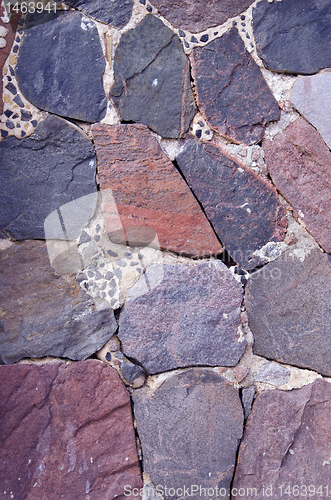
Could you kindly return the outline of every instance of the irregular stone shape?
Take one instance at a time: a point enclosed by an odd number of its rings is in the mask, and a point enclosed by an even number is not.
[[[201,144],[198,140],[187,140],[176,160],[186,180],[203,207],[207,216],[211,222],[216,233],[235,262],[246,269],[251,269],[267,260],[253,253],[270,241],[280,241],[284,239],[286,224],[285,210],[279,204],[276,191],[270,182],[258,176],[249,169],[229,157],[219,148],[212,144]]]
[[[114,74],[115,82],[110,92],[113,101],[122,120],[142,123],[163,137],[168,138],[177,138],[187,132],[193,118],[197,111],[190,82],[190,74],[189,61],[183,50],[179,37],[160,20],[152,15],[147,15],[135,28],[122,34],[120,41],[115,53],[114,64]]]
[[[200,487],[208,490],[208,498],[213,499],[220,498],[220,490],[223,498],[227,498],[236,460],[236,452],[243,430],[243,412],[238,392],[218,374],[209,369],[193,368],[167,378],[154,392],[146,386],[132,394],[138,433],[142,446],[144,470],[148,473],[154,485],[160,485],[163,490],[163,499],[182,498],[200,499],[206,495]],[[181,492],[176,489],[183,489],[185,484],[186,490]]]
[[[0,4],[0,29],[3,28],[8,31],[4,38],[6,43],[6,47],[1,47],[0,52],[0,74],[2,77],[2,71],[5,63],[9,55],[15,38],[15,34],[19,17],[19,16],[12,12],[11,16],[10,21],[5,23],[2,18],[5,18],[6,10],[4,4]],[[0,89],[0,116],[3,112],[3,85],[1,82]]]
[[[146,282],[140,279],[128,294],[128,300],[120,314],[118,335],[121,341],[124,354],[128,357],[137,360],[150,374],[182,367],[196,365],[223,366],[235,366],[245,350],[246,342],[240,328],[240,309],[242,298],[242,287],[234,279],[224,264],[215,260],[211,265],[204,263],[196,266],[174,265],[152,265],[146,273],[148,283],[153,284],[157,276],[162,272],[163,279],[156,287],[143,294],[141,288]]]
[[[1,184],[0,219],[0,234],[19,240],[32,238],[41,239],[45,237],[44,230],[44,221],[49,214],[64,204],[88,194],[96,193],[95,173],[96,169],[95,156],[92,144],[76,127],[55,116],[50,116],[45,120],[41,122],[32,136],[21,140],[11,137],[5,138],[0,144],[0,150],[1,160],[0,164]]]
[[[267,0],[262,0],[256,4],[253,10],[253,28],[258,54],[268,69],[279,72],[310,74],[315,73],[321,69],[331,66],[331,54],[330,50],[331,38],[331,0],[284,0],[271,3]]]
[[[264,392],[256,399],[250,416],[246,424],[244,436],[240,446],[233,487],[237,493],[243,487],[241,498],[249,500],[249,498],[264,499],[268,496],[277,500],[284,498],[285,488],[291,496],[309,496],[326,495],[330,477],[330,451],[331,427],[330,422],[331,400],[331,385],[323,380],[318,380],[313,383],[298,390],[286,391],[275,390]]]
[[[272,140],[263,140],[263,147],[265,154],[265,158],[269,172],[276,187],[294,208],[294,215],[297,220],[301,220],[310,233],[327,252],[331,253],[331,235],[330,231],[331,217],[331,200],[330,196],[331,182],[331,171],[330,167],[331,157],[330,151],[317,131],[305,119],[301,118],[290,124],[283,132],[276,135]]]
[[[131,16],[133,4],[133,0],[113,0],[109,1],[101,0],[65,0],[65,4],[80,10],[85,14],[99,21],[120,29],[124,27],[129,21]]]
[[[196,47],[191,54],[192,74],[195,80],[198,105],[211,127],[224,136],[238,143],[253,144],[259,142],[263,137],[265,125],[269,122],[280,118],[280,109],[257,65],[245,48],[244,44],[235,27],[220,38],[216,38],[204,47]]]
[[[331,73],[323,73],[312,76],[302,76],[297,79],[292,89],[291,98],[291,102],[295,107],[319,132],[330,149],[331,147],[331,111],[330,107],[331,95]]]
[[[234,17],[247,9],[252,2],[251,0],[211,0],[206,7],[205,0],[152,0],[152,4],[159,10],[160,14],[170,21],[173,26],[188,30],[195,33],[203,31],[208,28],[222,24],[229,18]]]
[[[263,365],[259,371],[259,373],[254,376],[254,381],[268,383],[276,386],[280,386],[287,383],[289,381],[291,373],[290,369],[284,366],[282,366],[276,363],[270,362]]]
[[[98,164],[98,173],[101,190],[111,189],[116,205],[116,210],[124,227],[147,226],[155,230],[161,248],[188,255],[201,256],[221,252],[222,248],[208,221],[186,183],[160,147],[157,141],[150,133],[147,127],[140,125],[128,125],[110,126],[97,124],[93,126],[93,136],[97,154]]]
[[[23,364],[0,367],[0,393],[1,397],[0,418],[1,423],[0,444],[0,484],[3,497],[36,500],[67,498],[73,500],[90,499],[101,500],[126,499],[123,494],[125,485],[138,488],[142,486],[133,425],[129,395],[115,370],[96,360],[68,364],[55,363],[40,365]]]
[[[27,100],[39,108],[59,115],[87,122],[99,122],[106,114],[107,101],[103,87],[103,75],[105,68],[105,61],[101,47],[97,29],[93,22],[76,11],[51,13],[46,11],[42,14],[27,14],[27,25],[19,53],[16,69],[16,74],[20,90]]]
[[[276,260],[266,266],[262,270],[252,274],[248,282],[246,294],[246,303],[249,325],[253,333],[254,339],[253,352],[258,355],[281,362],[315,370],[327,376],[331,376],[331,265],[327,255],[318,249],[314,249],[303,261],[289,251]]]
[[[61,276],[51,268],[45,242],[27,241],[23,243],[15,244],[0,252],[0,268],[1,272],[0,291],[1,300],[0,319],[0,358],[6,364],[13,363],[22,358],[50,356],[65,357],[75,360],[82,360],[93,354],[103,346],[117,329],[117,325],[112,308],[96,311],[93,300],[81,289],[73,276],[67,275]]]

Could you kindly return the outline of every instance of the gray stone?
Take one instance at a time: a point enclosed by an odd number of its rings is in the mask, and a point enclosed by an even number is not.
[[[132,363],[128,361],[123,361],[120,366],[122,374],[125,380],[130,384],[134,382],[134,380],[142,375],[144,375],[144,373],[143,369],[139,366]]]
[[[244,410],[244,416],[245,420],[247,419],[251,412],[251,410],[253,402],[255,395],[255,389],[254,385],[249,387],[245,388],[242,389],[242,395],[241,397]]]
[[[276,386],[280,386],[287,383],[289,381],[291,372],[289,368],[285,367],[273,362],[271,362],[263,365],[259,371],[254,377],[254,381],[268,383]]]
[[[131,16],[133,4],[133,0],[108,0],[110,1],[102,0],[65,0],[64,3],[72,7],[81,11],[94,19],[119,29],[123,28],[129,21]]]
[[[162,485],[165,500],[180,498],[200,499],[205,497],[200,493],[199,488],[210,488],[207,499],[221,498],[216,492],[216,487],[226,489],[223,498],[229,498],[229,490],[236,459],[236,451],[243,431],[243,413],[238,392],[218,374],[209,369],[193,368],[172,376],[164,381],[160,387],[153,391],[146,387],[133,393],[134,411],[137,423],[137,430],[142,446],[144,471],[148,473],[154,485]],[[171,492],[170,488],[183,488],[184,484],[189,492]],[[198,492],[190,488],[197,484]]]

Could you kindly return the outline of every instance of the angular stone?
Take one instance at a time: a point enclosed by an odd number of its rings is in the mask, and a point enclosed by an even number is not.
[[[128,125],[110,126],[97,124],[92,127],[94,142],[96,148],[98,163],[98,173],[101,190],[111,189],[116,205],[115,209],[119,216],[123,227],[138,227],[147,226],[153,229],[156,233],[160,247],[167,250],[188,255],[201,256],[213,254],[222,251],[222,247],[212,229],[208,221],[186,183],[160,147],[157,141],[151,134],[146,126],[138,125]]]
[[[167,378],[156,390],[152,391],[147,387],[135,391],[133,395],[135,417],[137,421],[137,430],[142,446],[144,469],[149,475],[154,485],[162,485],[164,493],[162,497],[166,500],[173,498],[182,498],[201,499],[199,488],[214,489],[214,495],[210,489],[207,497],[216,500],[222,487],[222,498],[229,498],[229,489],[236,459],[236,452],[243,430],[243,412],[238,392],[218,374],[209,369],[193,368]],[[185,484],[187,491],[172,497],[170,488],[182,488]],[[197,484],[198,492],[191,487]],[[217,496],[215,487],[219,488]]]
[[[136,360],[150,373],[161,372],[177,368],[195,365],[222,366],[235,366],[244,352],[246,343],[240,327],[240,309],[242,298],[242,287],[234,279],[224,264],[219,261],[192,266],[178,265],[152,265],[146,272],[146,280],[141,278],[128,294],[128,300],[120,314],[118,335],[121,341],[124,354],[128,357]],[[149,286],[149,291],[145,284],[147,280]]]
[[[264,262],[264,258],[258,256],[255,252],[269,241],[280,241],[284,239],[286,226],[285,212],[278,200],[276,190],[270,182],[258,176],[243,165],[226,156],[226,152],[212,144],[202,144],[196,140],[187,140],[176,160],[186,180],[203,207],[207,216],[211,222],[216,233],[235,262],[246,269],[251,269]]]
[[[19,140],[14,137],[5,138],[0,144],[0,150],[1,160],[0,164],[1,184],[0,221],[0,234],[7,235],[14,239],[45,238],[44,221],[49,214],[64,204],[88,194],[96,193],[95,173],[96,173],[95,155],[92,144],[78,129],[67,122],[55,116],[50,116],[39,124],[35,132],[31,137]]]
[[[14,13],[11,14],[10,21],[6,23],[2,20],[6,12],[5,5],[0,3],[0,29],[4,28],[7,32],[4,38],[6,43],[6,47],[1,47],[0,52],[0,74],[2,77],[2,71],[5,63],[9,55],[15,38],[15,34],[18,20],[19,16]],[[0,116],[3,112],[3,88],[2,79],[1,77],[0,94]]]
[[[331,182],[331,172],[330,168],[331,154],[329,149],[317,131],[304,118],[299,118],[288,126],[283,132],[276,135],[272,141],[265,139],[263,145],[267,166],[275,186],[293,207],[295,219],[302,221],[309,232],[327,252],[331,253],[331,235],[330,231],[331,217],[331,200],[330,196]]]
[[[65,4],[81,11],[85,14],[99,21],[119,29],[123,28],[129,21],[131,16],[133,4],[133,0],[113,0],[109,1],[101,0],[65,0]]]
[[[259,142],[263,137],[265,125],[269,122],[280,118],[280,110],[277,103],[254,60],[246,50],[236,28],[231,29],[220,38],[216,38],[204,47],[196,47],[191,54],[192,74],[195,80],[198,105],[211,127],[224,136],[238,143],[253,144]],[[255,99],[258,94],[259,99]]]
[[[34,500],[69,498],[73,500],[89,499],[104,500],[125,499],[124,490],[125,485],[141,488],[142,483],[136,447],[129,395],[115,370],[100,361],[90,360],[69,365],[56,363],[40,365],[23,364],[0,367],[0,392],[1,398],[0,419],[1,423],[0,442],[0,481],[2,498],[16,498]]]
[[[326,496],[330,475],[330,452],[331,426],[330,422],[331,400],[331,385],[323,380],[318,380],[313,383],[298,390],[286,391],[275,390],[264,392],[256,399],[250,416],[246,424],[244,436],[239,449],[238,465],[236,469],[233,487],[246,493],[240,497],[246,500],[253,497],[259,500],[265,499],[268,490],[269,496],[277,500],[284,498],[285,490],[301,497],[317,494],[318,488],[321,495]]]
[[[251,0],[211,0],[208,4],[203,0],[152,0],[152,4],[159,10],[160,14],[170,21],[173,26],[188,30],[195,33],[198,33],[208,28],[222,24],[229,18],[234,17],[247,9],[252,2]]]
[[[254,381],[268,383],[276,386],[280,386],[287,383],[289,381],[291,373],[290,369],[286,367],[273,362],[271,362],[263,365],[259,371],[259,373],[254,376]]]
[[[295,107],[319,132],[330,149],[331,147],[331,110],[330,106],[331,96],[331,73],[322,73],[316,75],[299,77],[296,81],[292,89],[291,98],[291,102]]]
[[[246,293],[246,303],[249,325],[252,331],[254,338],[253,352],[258,355],[281,362],[317,371],[327,376],[331,376],[331,265],[328,256],[315,248],[303,261],[290,251],[252,275],[248,282]]]
[[[27,241],[26,242],[12,245],[7,249],[0,251],[0,268],[1,272],[0,291],[1,300],[0,311],[0,358],[5,364],[13,363],[22,358],[50,356],[65,357],[75,360],[82,360],[93,354],[103,346],[117,329],[117,325],[112,308],[97,311],[93,301],[79,286],[74,277],[70,275],[60,275],[51,268],[45,242]]]
[[[273,2],[262,0],[256,4],[253,10],[253,26],[258,54],[268,69],[279,72],[310,74],[317,73],[321,68],[331,67],[331,54],[330,50],[331,38],[331,0],[285,0]]]
[[[189,61],[183,50],[179,37],[160,20],[152,15],[147,15],[135,28],[122,34],[120,41],[115,53],[114,66],[114,74],[115,82],[110,92],[113,101],[122,120],[142,123],[163,137],[170,138],[177,138],[187,132],[193,118],[197,111],[190,82],[190,74]]]
[[[87,122],[99,122],[106,114],[107,101],[103,87],[103,74],[105,70],[105,61],[101,47],[97,29],[93,22],[76,11],[51,13],[45,12],[41,14],[27,14],[27,26],[19,53],[16,69],[16,74],[19,87],[23,95],[33,104],[39,108],[59,115]]]

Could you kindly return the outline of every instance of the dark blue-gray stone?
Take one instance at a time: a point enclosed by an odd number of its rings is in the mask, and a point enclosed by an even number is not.
[[[64,3],[81,11],[96,20],[120,29],[124,27],[129,21],[131,16],[133,5],[133,0],[65,0]]]

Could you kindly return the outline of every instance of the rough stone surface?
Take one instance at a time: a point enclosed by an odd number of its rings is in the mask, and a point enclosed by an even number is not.
[[[285,212],[278,202],[276,191],[270,182],[259,177],[249,169],[229,158],[219,148],[212,144],[202,144],[196,140],[187,140],[183,149],[176,159],[181,170],[191,188],[202,205],[218,236],[233,259],[242,267],[250,269],[263,262],[263,258],[253,254],[261,247],[270,241],[280,241],[284,238],[286,226]]]
[[[285,488],[289,487],[288,491],[294,491],[293,496],[316,496],[326,496],[326,488],[329,484],[330,472],[330,449],[329,445],[331,437],[330,415],[331,405],[331,385],[323,380],[318,380],[312,384],[297,390],[286,392],[276,390],[264,392],[256,399],[250,416],[246,424],[244,436],[240,446],[237,466],[233,486],[235,488],[243,488],[246,494],[240,498],[249,499],[254,495],[247,494],[247,488],[256,488],[256,499],[265,499],[268,487],[269,496],[278,500],[284,497]]]
[[[56,500],[62,498],[73,500],[90,499],[101,500],[124,499],[124,486],[141,487],[140,469],[137,455],[129,395],[115,371],[100,361],[91,360],[72,364],[45,364],[40,366],[24,364],[0,367],[0,422],[0,486],[3,497],[31,500]]]
[[[276,363],[270,362],[263,365],[259,371],[259,373],[254,376],[254,381],[258,382],[262,382],[278,386],[285,384],[289,381],[291,373],[290,369],[284,366],[282,366]]]
[[[142,444],[144,470],[149,474],[154,485],[161,485],[168,488],[181,488],[185,485],[190,492],[192,485],[198,485],[204,488],[226,488],[226,493],[222,498],[227,498],[236,458],[236,452],[243,430],[243,413],[238,392],[218,374],[207,369],[193,368],[168,378],[162,385],[153,392],[146,387],[133,393],[133,398],[138,434]],[[199,492],[190,496],[186,494],[174,496],[165,493],[164,499],[183,497],[195,499],[202,498]],[[215,495],[208,494],[208,498],[220,498]]]
[[[316,248],[302,261],[289,251],[251,276],[246,289],[246,304],[249,324],[254,336],[253,352],[258,355],[281,362],[315,370],[327,376],[331,376],[331,298],[331,265],[327,255]]]
[[[205,0],[152,0],[152,4],[159,10],[160,14],[170,21],[173,26],[188,30],[195,33],[203,31],[210,27],[216,26],[224,23],[229,18],[234,17],[247,9],[252,2],[251,0],[211,0],[206,7]]]
[[[0,309],[0,359],[7,364],[17,362],[20,358],[51,356],[65,357],[75,360],[82,360],[99,350],[110,338],[117,328],[117,324],[112,309],[96,310],[94,303],[81,289],[73,276],[67,275],[60,275],[51,268],[45,242],[27,241],[23,243],[15,244],[0,252],[0,268],[1,272],[0,291],[1,300]]]
[[[258,54],[268,68],[274,71],[291,73],[312,74],[331,65],[331,0],[285,0],[273,2],[262,0],[253,8],[253,26]]]
[[[320,133],[327,145],[331,148],[331,111],[330,107],[331,95],[331,73],[321,73],[321,74],[310,76],[302,76],[297,79],[293,87],[291,97],[291,102],[295,107]]]
[[[0,236],[8,235],[16,240],[34,238],[41,239],[45,237],[44,230],[44,221],[49,214],[64,204],[81,197],[96,192],[95,174],[96,170],[94,149],[91,142],[73,126],[56,116],[50,116],[39,124],[35,132],[31,137],[19,140],[14,137],[5,138],[0,144],[0,164],[1,186],[0,219]]]
[[[160,20],[152,15],[147,15],[135,28],[123,34],[115,53],[114,64],[114,74],[115,82],[111,89],[110,94],[122,120],[143,123],[164,138],[178,138],[188,131],[191,122],[196,112],[196,107],[191,87],[189,61],[183,50],[179,37]]]
[[[240,309],[242,298],[242,288],[234,279],[223,263],[215,261],[210,264],[205,263],[195,266],[173,265],[152,265],[145,274],[151,290],[140,290],[145,286],[145,280],[139,280],[128,295],[128,300],[120,314],[118,335],[121,341],[124,355],[136,360],[151,374],[181,367],[196,365],[223,366],[234,366],[239,360],[245,350],[246,342],[240,329]],[[158,285],[152,288],[160,274],[162,278]]]
[[[111,189],[116,205],[116,211],[120,218],[123,227],[135,227],[148,226],[156,232],[160,248],[188,255],[201,256],[219,252],[223,249],[208,221],[187,185],[160,147],[157,141],[150,133],[146,126],[138,125],[128,125],[110,126],[96,124],[92,129],[97,154],[99,179],[101,190]]]
[[[0,48],[0,74],[2,77],[2,71],[5,63],[10,53],[15,37],[16,27],[17,29],[18,16],[13,13],[11,17],[10,22],[6,23],[2,20],[2,18],[5,12],[5,8],[4,4],[0,4],[0,29],[4,28],[8,31],[4,38],[7,46]],[[2,100],[3,92],[3,88],[2,79],[1,77],[0,94],[0,116],[3,112],[3,98]]]
[[[259,142],[263,137],[265,125],[269,122],[280,119],[280,109],[257,65],[245,48],[244,44],[235,27],[220,38],[216,38],[204,47],[196,47],[191,53],[192,73],[195,80],[198,105],[208,122],[210,126],[226,137],[238,143],[253,144]]]
[[[330,167],[331,153],[318,132],[304,119],[300,118],[288,126],[285,130],[274,137],[273,141],[263,140],[263,146],[267,166],[273,181],[277,188],[293,207],[296,219],[302,221],[307,229],[323,248],[327,252],[331,253],[331,235],[330,231],[331,217],[331,200],[330,196],[331,182],[331,171]]]
[[[65,0],[66,4],[76,9],[80,10],[85,14],[99,21],[119,29],[123,28],[129,21],[131,16],[133,4],[133,0],[112,0],[108,2],[101,0]]]
[[[89,122],[98,122],[104,117],[106,112],[107,102],[103,87],[103,75],[105,68],[105,63],[96,26],[90,19],[83,17],[77,10],[63,13],[50,13],[46,11],[42,14],[27,14],[27,24],[16,67],[16,74],[19,87],[26,99],[39,108],[63,116]]]

